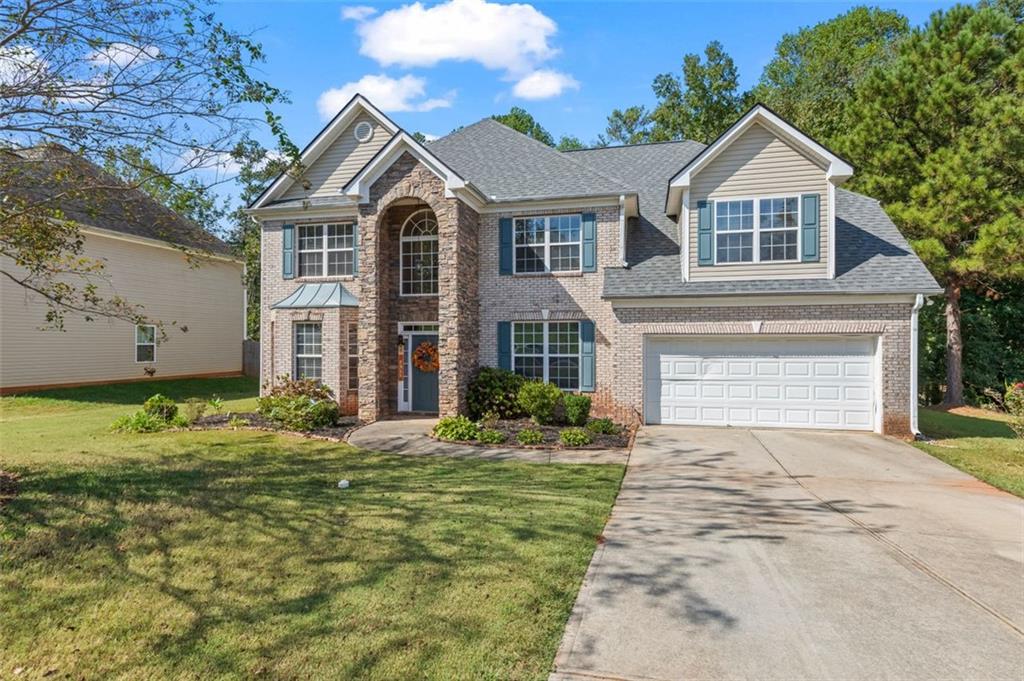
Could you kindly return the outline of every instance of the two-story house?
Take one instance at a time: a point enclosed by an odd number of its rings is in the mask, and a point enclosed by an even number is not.
[[[689,141],[559,152],[487,118],[423,145],[357,95],[303,151],[303,176],[281,176],[254,202],[249,211],[263,223],[262,371],[264,382],[281,375],[318,377],[336,391],[344,407],[369,421],[407,412],[451,414],[464,410],[467,386],[478,366],[497,366],[593,396],[595,413],[650,423],[859,429],[906,435],[916,429],[916,317],[925,297],[941,290],[876,201],[841,188],[854,172],[850,164],[761,105],[756,106],[709,146]]]

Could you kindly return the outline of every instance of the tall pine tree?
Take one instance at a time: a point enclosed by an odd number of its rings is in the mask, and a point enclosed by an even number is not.
[[[958,7],[934,14],[927,25],[914,31],[899,44],[897,57],[884,68],[877,69],[859,85],[848,119],[854,124],[842,144],[859,168],[856,184],[866,192],[880,199],[945,290],[946,356],[946,406],[964,404],[962,364],[961,295],[967,289],[982,289],[999,279],[1024,279],[1024,28],[1004,6]]]

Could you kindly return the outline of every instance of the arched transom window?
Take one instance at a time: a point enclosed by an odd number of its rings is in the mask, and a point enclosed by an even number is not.
[[[426,296],[438,294],[438,225],[432,211],[427,208],[416,212],[409,216],[403,226],[401,233],[401,293],[405,296]]]

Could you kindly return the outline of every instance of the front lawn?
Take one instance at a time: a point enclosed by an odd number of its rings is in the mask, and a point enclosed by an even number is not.
[[[0,510],[0,679],[23,667],[19,678],[250,678],[546,678],[573,601],[621,480],[622,466],[551,465],[375,455],[341,445],[261,432],[229,431],[120,435],[107,432],[109,423],[157,390],[179,399],[219,392],[229,410],[252,410],[254,382],[237,379],[205,383],[178,381],[0,399],[0,468],[20,474],[20,493]],[[342,478],[353,481],[347,491],[336,488]]]
[[[960,469],[994,486],[1024,498],[1024,442],[1016,436],[1006,423],[1007,417],[1001,414],[974,408],[962,408],[954,410],[921,409],[919,413],[920,429],[935,442],[915,442],[915,446],[943,461]]]

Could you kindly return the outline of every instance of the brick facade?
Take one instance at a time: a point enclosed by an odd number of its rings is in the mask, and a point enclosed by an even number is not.
[[[308,320],[323,322],[323,377],[348,409],[369,422],[397,412],[398,322],[435,322],[439,324],[440,377],[439,411],[443,416],[464,411],[466,387],[474,369],[480,365],[497,366],[497,326],[500,321],[593,320],[596,330],[596,384],[593,413],[628,422],[642,419],[644,338],[649,335],[871,335],[881,338],[883,431],[895,435],[909,434],[910,376],[910,303],[816,304],[778,306],[618,307],[601,298],[604,268],[619,265],[619,207],[615,205],[581,205],[569,208],[480,214],[458,199],[445,197],[443,181],[409,154],[402,156],[370,187],[370,202],[359,207],[360,266],[357,278],[337,278],[360,299],[360,308],[274,311],[269,307],[311,279],[284,280],[281,276],[281,220],[263,223],[262,379],[292,372],[293,323]],[[506,217],[594,212],[597,224],[597,272],[553,275],[500,275],[499,270],[499,219]],[[435,297],[403,297],[399,295],[399,243],[401,226],[413,211],[429,208],[438,220],[439,294]],[[347,327],[358,322],[360,356],[358,396],[348,391]],[[347,218],[311,219],[319,223]]]

